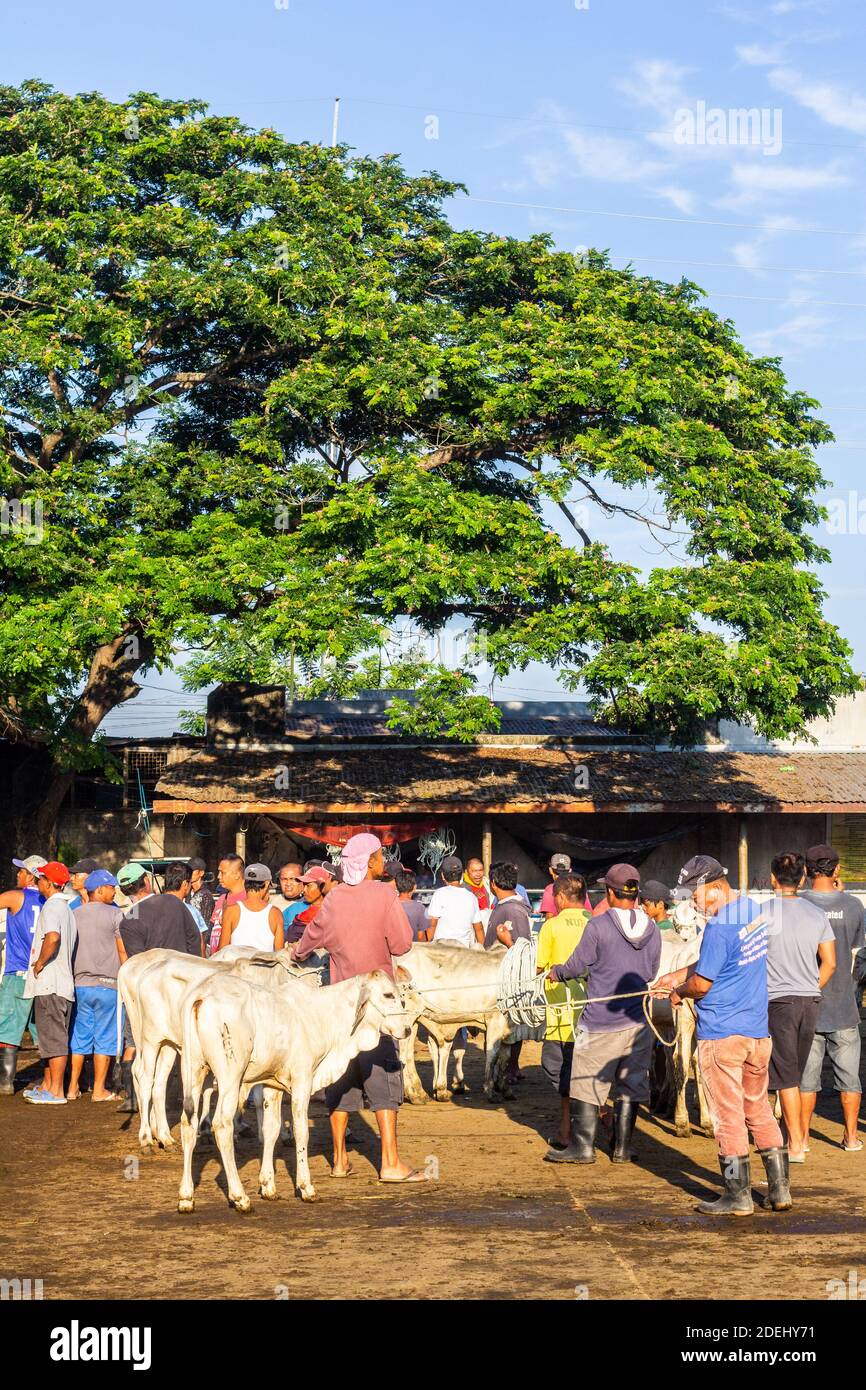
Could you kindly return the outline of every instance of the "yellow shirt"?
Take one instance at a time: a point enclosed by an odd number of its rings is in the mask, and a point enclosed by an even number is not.
[[[542,970],[565,963],[579,943],[590,915],[585,909],[569,908],[546,920],[538,935],[536,964]],[[575,1015],[570,1008],[547,1008],[545,1040],[568,1042],[574,1040],[573,1025]],[[549,1005],[564,1005],[568,1000],[583,1001],[587,997],[584,981],[569,981],[561,984],[545,982],[545,993]]]

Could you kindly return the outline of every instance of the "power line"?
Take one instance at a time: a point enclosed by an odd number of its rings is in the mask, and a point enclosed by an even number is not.
[[[469,202],[522,209],[592,216],[603,216],[629,220],[640,220],[696,226],[716,226],[739,230],[752,230],[781,233],[812,234],[822,234],[854,238],[862,235],[861,231],[845,230],[814,226],[792,227],[766,223],[754,224],[712,219],[678,217],[667,215],[624,212],[542,204],[480,197],[475,195],[457,194],[456,198]]]
[[[543,129],[587,129],[641,136],[645,138],[660,137],[673,138],[671,129],[652,129],[574,120],[554,120],[529,115],[476,111],[441,106],[435,100],[425,105],[395,102],[365,97],[351,96],[343,99],[358,105],[377,106],[390,109],[421,111],[431,115],[454,115],[477,119],[507,121],[531,125]],[[785,137],[785,146],[809,147],[845,150],[856,154],[866,148],[866,141],[849,142],[798,140]],[[273,105],[325,101],[331,99],[324,96],[303,98],[250,98],[245,104]],[[734,144],[713,147],[735,150],[757,148],[757,146]]]

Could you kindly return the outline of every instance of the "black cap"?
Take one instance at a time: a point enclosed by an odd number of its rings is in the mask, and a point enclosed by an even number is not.
[[[727,877],[727,871],[716,858],[706,855],[696,855],[689,859],[680,871],[674,893],[675,898],[688,897],[699,886]]]
[[[806,851],[805,857],[808,862],[815,863],[819,861],[831,861],[835,863],[839,863],[840,857],[837,851],[831,846],[827,844],[821,844],[809,847]]]
[[[395,879],[404,867],[400,861],[396,860],[387,860],[384,865],[383,874],[383,879]]]
[[[640,887],[640,873],[635,866],[625,863],[613,864],[601,881],[605,886],[615,889],[625,888],[631,885]]]
[[[666,904],[671,901],[671,890],[664,884],[657,880],[648,880],[642,884],[640,892],[640,897],[646,901],[655,902],[663,902]]]
[[[95,859],[87,857],[79,860],[72,866],[70,871],[71,875],[84,873],[89,874],[100,868],[99,864]]]
[[[447,856],[442,860],[440,871],[442,873],[462,873],[464,865],[461,859],[456,856]]]
[[[204,871],[206,868],[206,861],[199,857],[193,857],[188,860],[188,867],[191,872],[200,871]]]

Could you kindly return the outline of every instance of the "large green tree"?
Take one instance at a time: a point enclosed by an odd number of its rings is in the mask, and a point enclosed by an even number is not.
[[[575,259],[540,236],[522,240],[452,228],[442,207],[457,188],[434,174],[410,179],[394,157],[359,158],[210,115],[201,104],[140,93],[117,105],[94,93],[68,97],[34,82],[0,91],[0,493],[6,500],[0,544],[0,731],[14,771],[0,790],[15,838],[49,835],[71,771],[101,756],[96,734],[108,711],[137,694],[137,675],[191,649],[190,683],[226,678],[313,680],[312,689],[347,689],[357,664],[366,675],[399,618],[431,635],[460,618],[499,675],[540,659],[591,694],[602,717],[687,743],[711,716],[745,720],[769,736],[789,734],[858,685],[847,644],[821,614],[822,590],[811,568],[826,557],[811,536],[822,478],[812,450],[830,436],[809,397],[789,390],[778,360],[752,357],[690,282],[672,286],[612,268],[603,253]],[[497,718],[467,670],[451,673],[409,657],[397,673],[421,689],[419,705],[395,707],[403,728],[468,736]],[[612,558],[604,531],[625,514],[666,544],[663,563],[648,571]]]

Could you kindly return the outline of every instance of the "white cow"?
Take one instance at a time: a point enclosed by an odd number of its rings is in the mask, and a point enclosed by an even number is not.
[[[434,1067],[434,1097],[441,1101],[448,1100],[447,1067],[451,1046],[456,1035],[464,1027],[483,1029],[486,1035],[484,1093],[493,1102],[495,1089],[508,1094],[502,1077],[506,1060],[501,1046],[512,1026],[497,1006],[498,978],[507,947],[500,945],[483,952],[451,943],[419,943],[397,959],[411,974],[413,992],[424,1008],[413,1024],[411,1034],[400,1047],[406,1101],[423,1104],[427,1099],[414,1063],[414,1045],[419,1022],[425,1027]],[[458,1067],[458,1084],[462,1084],[462,1067]]]
[[[673,1039],[673,1048],[664,1048],[666,1082],[658,1108],[673,1094],[673,1118],[677,1137],[688,1137],[691,1132],[686,1099],[688,1079],[694,1077],[699,1110],[699,1125],[704,1134],[713,1135],[714,1129],[710,1109],[698,1062],[694,1000],[685,1000],[680,1008],[673,1010],[666,1000],[651,1000],[653,1023]],[[676,905],[671,915],[676,933],[662,932],[662,954],[657,978],[695,963],[699,957],[705,920],[689,900]]]
[[[238,1211],[247,1212],[252,1204],[241,1183],[235,1160],[232,1122],[244,1090],[261,1083],[266,1091],[262,1164],[259,1176],[259,1192],[264,1199],[276,1198],[273,1155],[280,1120],[274,1093],[290,1093],[296,1156],[296,1189],[304,1201],[317,1199],[308,1164],[309,1104],[311,1094],[341,1078],[354,1057],[377,1046],[381,1032],[400,1040],[410,1033],[411,1020],[397,986],[383,970],[377,970],[315,991],[267,990],[227,972],[214,975],[189,990],[185,998],[181,1068],[184,1096],[181,1130],[184,1165],[177,1210],[190,1213],[194,1208],[192,1160],[196,1140],[198,1104],[205,1077],[210,1069],[216,1079],[219,1096],[212,1126],[227,1178],[229,1201]]]
[[[232,971],[258,980],[267,988],[278,988],[300,979],[317,986],[320,980],[316,971],[303,971],[284,953],[258,953],[248,947],[231,947],[209,960],[186,953],[157,948],[131,956],[118,972],[118,1002],[126,1007],[136,1049],[132,1072],[140,1116],[139,1143],[145,1150],[157,1143],[166,1150],[175,1146],[167,1120],[165,1102],[168,1078],[182,1042],[181,1000],[191,985],[215,974]]]

